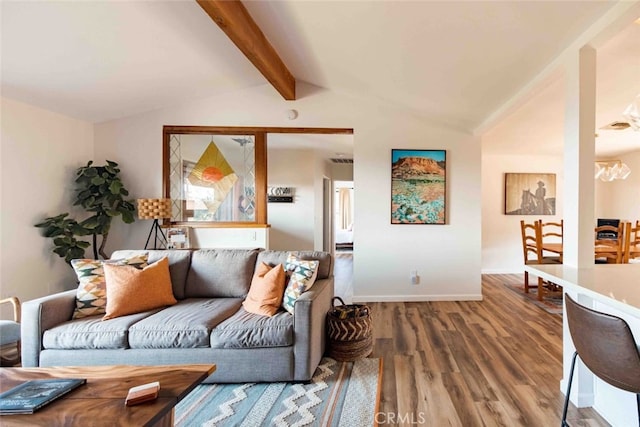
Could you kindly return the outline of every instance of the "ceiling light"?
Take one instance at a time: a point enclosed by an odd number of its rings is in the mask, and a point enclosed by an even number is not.
[[[640,94],[638,94],[632,102],[626,108],[623,113],[623,117],[629,122],[629,124],[634,131],[640,131]]]
[[[594,178],[599,179],[604,182],[610,182],[617,179],[624,180],[630,175],[631,171],[629,167],[626,164],[619,160],[612,160],[608,161],[595,161],[595,171]]]

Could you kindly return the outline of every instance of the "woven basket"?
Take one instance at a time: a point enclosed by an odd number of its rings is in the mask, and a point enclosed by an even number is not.
[[[327,315],[328,355],[338,361],[353,361],[367,357],[373,350],[372,328],[371,309],[366,305],[356,304],[346,305],[340,297],[334,297],[332,301],[332,308]],[[336,306],[335,303],[337,299],[342,305]]]

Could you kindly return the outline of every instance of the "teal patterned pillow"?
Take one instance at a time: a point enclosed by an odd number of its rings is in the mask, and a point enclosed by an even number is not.
[[[319,261],[315,260],[303,260],[299,258],[293,253],[289,253],[285,265],[285,270],[290,277],[284,293],[282,307],[290,313],[294,314],[294,305],[299,296],[311,288],[316,279]]]

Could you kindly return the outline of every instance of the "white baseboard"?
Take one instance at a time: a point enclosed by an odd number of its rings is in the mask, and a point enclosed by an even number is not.
[[[459,295],[454,295],[379,295],[353,295],[353,302],[415,302],[438,301],[479,301],[483,300],[482,294]]]
[[[572,387],[572,395],[570,400],[576,407],[580,408],[589,407],[593,407],[595,403],[595,397],[594,393],[576,393],[575,387]],[[566,395],[566,389],[568,384],[568,380],[561,379],[560,384],[560,390],[564,397]],[[576,386],[575,379],[574,381],[574,386]]]

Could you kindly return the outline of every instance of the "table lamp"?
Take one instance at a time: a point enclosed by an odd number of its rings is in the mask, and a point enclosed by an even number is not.
[[[150,230],[144,249],[147,249],[150,241],[151,235],[155,233],[153,247],[154,250],[158,248],[158,241],[162,245],[161,249],[166,249],[167,245],[167,239],[159,224],[159,219],[171,218],[171,200],[166,198],[164,199],[137,199],[138,211],[138,215],[139,219],[153,219],[154,221]],[[157,238],[160,233],[161,239]]]

